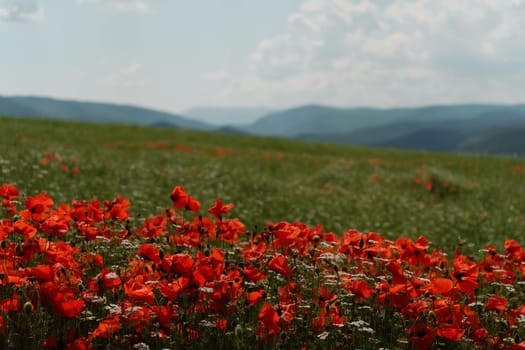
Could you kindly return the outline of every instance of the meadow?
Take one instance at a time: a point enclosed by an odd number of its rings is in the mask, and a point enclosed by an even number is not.
[[[472,348],[525,349],[525,317],[523,271],[525,256],[521,249],[525,222],[525,159],[371,149],[156,128],[0,118],[0,182],[4,208],[0,210],[3,261],[0,310],[3,348],[35,348],[35,343],[50,348],[209,348],[265,348],[442,349]]]

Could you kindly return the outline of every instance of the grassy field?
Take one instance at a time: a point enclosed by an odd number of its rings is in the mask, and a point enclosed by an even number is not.
[[[389,349],[393,350],[480,349],[525,350],[525,251],[522,247],[525,206],[525,160],[518,159],[366,149],[279,140],[128,126],[86,124],[4,118],[0,120],[0,341],[1,349],[179,349]]]
[[[0,141],[0,182],[15,183],[26,195],[47,192],[59,201],[69,202],[74,199],[114,198],[118,193],[132,201],[131,213],[134,217],[158,212],[170,204],[167,194],[178,183],[209,207],[217,197],[236,204],[235,215],[251,229],[264,227],[267,221],[299,221],[312,225],[319,224],[339,235],[349,228],[379,232],[389,238],[427,236],[433,244],[450,252],[460,240],[476,250],[486,244],[500,244],[504,239],[521,238],[525,230],[525,173],[523,169],[524,160],[491,157],[357,148],[280,140],[128,126],[84,124],[4,118],[0,120],[2,134]],[[428,180],[434,180],[433,189],[429,191],[423,187]],[[80,172],[73,175],[72,167],[77,167]],[[46,165],[44,160],[49,154],[52,158]],[[67,165],[67,172],[60,168]]]

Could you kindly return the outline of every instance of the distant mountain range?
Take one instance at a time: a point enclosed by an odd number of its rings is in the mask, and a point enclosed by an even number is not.
[[[212,130],[214,127],[206,123],[171,113],[154,110],[135,106],[104,103],[85,102],[55,99],[43,97],[28,97],[24,96],[8,97],[0,97],[0,115],[19,116],[38,118],[45,118],[78,121],[101,122],[146,125],[156,125],[166,127],[174,127],[201,130]]]
[[[261,135],[300,139],[310,141],[349,144],[363,146],[381,147],[448,152],[465,152],[525,155],[525,105],[471,105],[432,106],[415,108],[375,109],[369,108],[350,108],[346,109],[312,105],[299,107],[273,113],[241,129],[247,132]]]
[[[21,116],[39,118],[50,118],[67,120],[134,124],[158,127],[173,127],[236,134],[244,134],[366,146],[449,152],[468,152],[525,155],[525,105],[494,105],[472,104],[383,109],[369,108],[339,108],[316,105],[306,105],[279,111],[263,108],[219,108],[205,107],[188,110],[184,116],[135,106],[62,100],[40,97],[0,97],[0,115]],[[236,124],[222,125],[218,121],[236,120]],[[258,119],[250,123],[242,123],[241,120],[252,120],[259,115]],[[215,121],[209,124],[193,118]]]

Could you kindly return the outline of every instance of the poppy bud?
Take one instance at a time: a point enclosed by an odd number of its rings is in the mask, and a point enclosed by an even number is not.
[[[30,314],[33,310],[33,306],[31,302],[29,301],[28,301],[24,304],[23,309],[26,314]]]
[[[429,321],[430,320],[435,321],[437,318],[437,316],[434,311],[430,311],[428,314]]]
[[[234,332],[235,336],[238,337],[243,333],[243,327],[239,324],[238,323],[235,327]]]

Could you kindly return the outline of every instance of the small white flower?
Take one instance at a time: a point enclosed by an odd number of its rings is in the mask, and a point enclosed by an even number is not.
[[[201,292],[210,294],[214,292],[214,289],[209,287],[202,287],[198,289],[201,291]]]
[[[115,279],[120,277],[114,272],[111,272],[107,274],[104,277],[104,278],[109,279]]]
[[[324,340],[328,337],[329,333],[325,331],[325,332],[322,333],[317,336],[320,340]]]
[[[216,325],[212,322],[207,320],[201,320],[199,323],[200,326],[205,327],[211,328],[215,326]]]
[[[140,343],[138,343],[133,346],[134,349],[141,350],[150,350],[150,347],[146,344],[142,342]]]
[[[93,304],[105,304],[106,302],[106,298],[101,296],[93,295],[94,296],[89,296],[85,297],[85,299],[90,301]]]
[[[364,328],[359,328],[360,331],[372,334],[376,333],[375,332],[375,330],[369,327],[362,327]]]
[[[109,312],[111,314],[121,314],[122,312],[122,311],[121,307],[115,304],[111,304],[105,307]]]
[[[365,321],[361,320],[357,320],[349,323],[349,325],[353,326],[357,328],[361,328],[362,327],[370,325]]]

